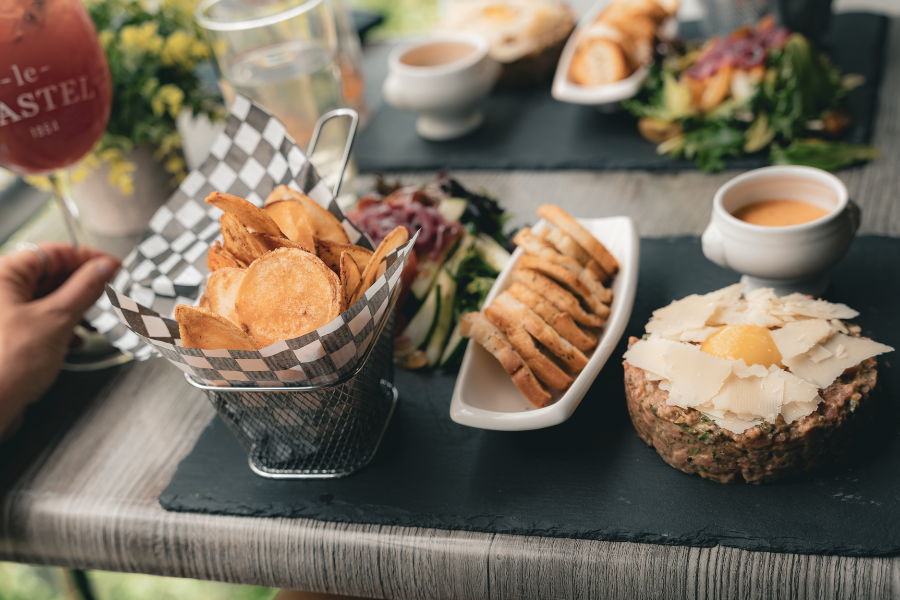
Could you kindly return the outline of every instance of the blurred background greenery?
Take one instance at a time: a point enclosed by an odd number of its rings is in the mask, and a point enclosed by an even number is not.
[[[432,27],[436,21],[438,16],[439,0],[350,0],[350,5],[355,8],[380,13],[384,18],[384,22],[370,32],[367,39],[374,41],[414,35],[426,31]]]
[[[175,578],[158,577],[146,575],[91,571],[86,573],[89,584],[96,600],[270,600],[278,593],[276,589]],[[72,595],[63,570],[52,567],[32,567],[14,563],[0,562],[0,600],[74,600],[80,596]]]

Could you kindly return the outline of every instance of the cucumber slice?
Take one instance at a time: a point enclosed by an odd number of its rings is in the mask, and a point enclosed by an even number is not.
[[[452,324],[453,308],[456,289],[456,282],[446,269],[442,269],[434,289],[440,290],[437,295],[440,299],[436,324],[429,338],[425,352],[429,368],[437,365],[442,355]]]
[[[462,336],[461,331],[461,322],[458,322],[450,336],[439,364],[442,367],[453,365],[460,361],[465,350],[467,339]]]
[[[439,312],[441,308],[441,299],[439,286],[435,286],[428,295],[419,310],[410,321],[404,330],[402,335],[409,338],[412,348],[418,348],[425,344],[437,324]]]
[[[490,266],[499,272],[503,269],[511,257],[510,253],[491,237],[481,232],[477,237],[475,241],[475,248],[483,260]]]
[[[444,268],[445,268],[449,275],[455,278],[460,264],[467,254],[469,250],[476,241],[476,238],[467,233],[463,233],[463,237],[454,253],[447,261]]]
[[[448,247],[443,248],[437,261],[427,260],[420,260],[416,278],[411,286],[411,291],[414,296],[420,300],[424,299],[432,288],[444,263],[454,260],[458,263],[461,258],[469,247],[474,243],[474,237],[464,232],[453,256],[448,261],[448,257],[452,248]]]
[[[460,221],[468,205],[468,201],[461,198],[446,198],[440,202],[437,208],[445,221]]]

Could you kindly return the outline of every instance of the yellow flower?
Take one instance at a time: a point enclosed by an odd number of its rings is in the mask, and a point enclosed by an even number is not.
[[[179,88],[173,84],[168,84],[159,88],[154,95],[151,101],[151,106],[153,111],[156,116],[162,116],[168,108],[169,115],[174,119],[178,114],[181,109],[184,96],[184,92]]]
[[[194,68],[195,62],[193,54],[193,48],[195,40],[190,34],[182,30],[176,31],[167,38],[161,52],[161,61],[164,66],[177,66],[186,71],[190,71]]]
[[[120,32],[120,47],[127,63],[133,66],[147,53],[155,54],[161,50],[164,40],[158,33],[158,23],[150,21],[138,26],[129,25],[122,28]]]
[[[183,173],[185,166],[184,160],[176,155],[172,155],[166,162],[164,166],[165,170],[170,173],[177,176]]]
[[[159,86],[159,79],[153,77],[146,80],[141,89],[141,94],[144,98],[151,99]]]
[[[104,49],[108,49],[110,44],[116,37],[116,32],[113,30],[107,29],[100,32],[98,37]]]
[[[24,179],[28,184],[37,189],[44,192],[50,192],[53,188],[51,183],[49,177],[45,176],[26,176]]]
[[[112,187],[117,187],[123,195],[130,195],[134,193],[133,173],[136,169],[136,165],[124,159],[109,163],[109,171],[108,182]]]
[[[194,58],[198,60],[203,60],[211,58],[209,46],[205,43],[198,39],[194,39],[192,43],[191,51]]]
[[[100,161],[97,155],[93,152],[91,152],[79,163],[77,167],[70,172],[70,179],[73,184],[77,184],[85,180],[90,173],[100,165]]]

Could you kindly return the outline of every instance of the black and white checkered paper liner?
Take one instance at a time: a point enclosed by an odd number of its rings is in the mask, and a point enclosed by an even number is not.
[[[154,214],[141,242],[123,259],[123,266],[104,296],[85,314],[88,321],[118,349],[144,360],[156,351],[199,380],[215,385],[303,385],[328,383],[355,369],[389,303],[414,242],[412,240],[387,257],[387,270],[355,305],[331,323],[305,336],[276,344],[260,351],[206,351],[183,348],[173,316],[177,304],[196,305],[204,290],[208,269],[205,263],[209,247],[222,239],[219,222],[223,211],[203,201],[212,191],[228,192],[262,207],[265,197],[278,185],[286,185],[308,195],[338,218],[352,243],[373,250],[371,239],[353,226],[333,199],[332,193],[278,119],[245,97],[236,96],[224,131],[218,136],[205,163],[189,174],[163,207]]]

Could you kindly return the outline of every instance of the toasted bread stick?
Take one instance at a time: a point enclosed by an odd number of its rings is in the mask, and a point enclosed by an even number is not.
[[[575,296],[548,278],[534,270],[519,267],[512,271],[513,280],[523,283],[527,287],[545,298],[560,310],[570,314],[574,320],[583,325],[594,327],[601,327],[605,322],[604,318],[594,314],[589,313],[583,309]]]
[[[584,267],[575,259],[560,253],[548,243],[533,233],[530,228],[525,227],[516,234],[514,241],[519,246],[528,254],[558,265],[566,269],[581,281],[599,302],[609,304],[612,298],[612,294],[595,275]],[[544,273],[552,277],[551,273]]]
[[[591,290],[580,278],[564,267],[535,256],[525,255],[518,260],[518,267],[532,269],[553,279],[581,297],[593,312],[603,318],[608,315],[609,309]]]
[[[537,214],[560,228],[586,250],[607,274],[612,275],[617,271],[619,266],[617,261],[601,242],[594,237],[570,215],[558,206],[545,204],[537,208]]]
[[[508,292],[504,291],[494,299],[493,303],[503,309],[514,319],[523,325],[526,331],[532,335],[573,370],[577,372],[582,370],[587,364],[587,359],[583,353],[570,343],[559,336],[559,334],[533,311],[514,297]]]
[[[549,404],[551,400],[550,394],[543,387],[519,354],[515,352],[505,335],[486,317],[482,313],[472,312],[465,315],[461,320],[461,333],[464,337],[474,339],[496,358],[511,377],[512,381],[523,394],[529,402],[538,407],[543,407]]]
[[[576,260],[584,266],[591,259],[590,255],[570,237],[561,230],[554,227],[546,227],[540,232],[540,237],[556,248],[559,252]]]
[[[573,380],[550,359],[539,350],[532,337],[523,327],[504,310],[495,304],[484,309],[483,314],[501,330],[506,334],[512,346],[532,370],[540,381],[552,389],[561,391],[567,388]]]
[[[597,343],[596,337],[580,329],[569,314],[558,310],[541,296],[520,282],[514,282],[508,290],[514,297],[531,308],[564,338],[580,350],[584,352],[588,351],[595,347]]]

